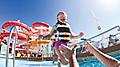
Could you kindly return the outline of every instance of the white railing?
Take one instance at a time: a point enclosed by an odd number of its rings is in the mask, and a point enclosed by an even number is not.
[[[16,33],[13,44],[13,67],[15,67],[15,46],[18,36],[17,27],[15,27],[13,26],[10,31],[10,32],[8,40],[7,48],[6,55],[6,61],[5,66],[8,67],[10,67],[8,65],[9,53],[10,42],[12,37],[12,35],[14,31],[14,29]]]
[[[91,41],[94,45],[95,47],[100,48],[107,48],[105,47],[98,47],[105,44],[106,46],[110,45],[108,44],[109,40],[109,37],[104,38],[104,40],[101,40],[103,39],[96,41],[92,41],[98,37],[100,37],[100,36],[105,34],[115,29],[117,29],[118,33],[113,34],[117,37],[115,38],[118,38],[120,41],[120,35],[119,37],[120,33],[120,26],[117,26],[113,27],[101,33],[87,39],[83,38],[80,40],[84,40],[78,43],[78,44],[82,45],[78,47],[80,47],[85,44],[83,43],[86,41]],[[105,42],[102,42],[103,41]],[[113,43],[113,45],[114,45],[114,44]]]

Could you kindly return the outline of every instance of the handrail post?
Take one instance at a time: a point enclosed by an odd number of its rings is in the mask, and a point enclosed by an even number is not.
[[[9,52],[10,43],[12,36],[12,34],[15,28],[16,32],[17,32],[17,28],[16,27],[12,27],[10,31],[10,35],[9,35],[7,47],[6,56],[6,60],[5,67],[9,67],[8,66]],[[13,42],[14,49],[13,56],[13,67],[15,67],[15,44]],[[16,37],[14,38],[17,38],[17,34],[16,33]],[[15,43],[16,43],[16,40],[18,39],[15,39]]]

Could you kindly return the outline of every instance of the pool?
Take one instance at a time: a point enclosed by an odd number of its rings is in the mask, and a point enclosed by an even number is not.
[[[94,58],[90,59],[86,59],[81,61],[77,61],[79,62],[79,66],[82,67],[107,67],[104,65],[95,58],[93,59]],[[115,58],[119,60],[120,60],[120,56],[112,56]]]
[[[106,67],[104,65],[100,63],[96,58],[96,60],[94,59],[90,60],[79,61],[79,63],[80,67]]]
[[[52,61],[36,61],[22,60],[16,60],[15,63],[15,67],[58,67],[57,62],[54,64],[53,65]],[[106,67],[100,63],[97,59],[87,59],[82,61],[77,61],[79,62],[79,66],[82,67]],[[0,67],[5,67],[5,58],[0,58]],[[12,62],[14,61],[11,59],[9,59],[9,62],[8,67],[13,67]],[[62,67],[70,67],[68,65],[66,66],[67,65],[62,65]],[[117,58],[119,60],[120,60],[120,56],[116,57],[114,58]]]
[[[58,67],[57,63],[56,61],[53,65],[52,61],[41,61],[43,62],[39,61],[35,61],[23,60],[15,60],[15,67]],[[0,67],[5,67],[5,58],[0,58]],[[9,59],[8,67],[13,67],[12,62],[13,64],[13,60],[11,59]],[[66,67],[66,65],[62,65],[62,67]],[[68,66],[67,65],[67,67],[68,67]]]

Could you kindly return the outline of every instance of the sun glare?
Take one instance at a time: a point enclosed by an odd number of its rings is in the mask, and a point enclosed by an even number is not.
[[[102,8],[109,9],[115,8],[119,5],[118,2],[120,0],[99,0],[100,5]]]

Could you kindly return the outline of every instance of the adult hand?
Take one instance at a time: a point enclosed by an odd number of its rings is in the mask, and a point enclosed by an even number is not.
[[[77,45],[74,45],[74,46],[71,50],[68,46],[62,45],[58,48],[56,48],[56,52],[58,56],[60,59],[61,63],[66,65],[67,64],[70,62],[72,57],[75,57],[76,59],[76,49]]]
[[[85,48],[91,53],[93,53],[96,49],[92,44],[92,42],[91,44],[88,40],[85,44]]]

